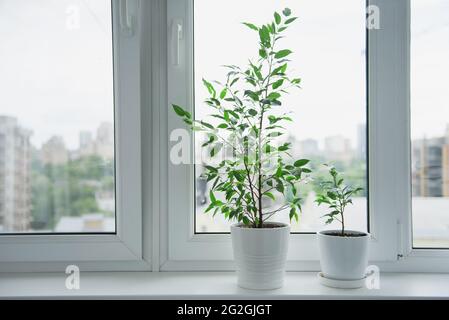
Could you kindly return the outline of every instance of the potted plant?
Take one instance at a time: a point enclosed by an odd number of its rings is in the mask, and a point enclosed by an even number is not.
[[[299,88],[300,79],[288,76],[288,57],[292,54],[291,50],[283,48],[279,49],[278,44],[288,27],[297,18],[291,16],[291,10],[287,8],[280,14],[275,11],[273,21],[260,26],[250,23],[243,24],[255,32],[258,38],[257,59],[249,60],[249,64],[243,68],[234,65],[226,66],[228,72],[224,83],[202,80],[210,96],[205,102],[210,108],[212,113],[208,121],[194,119],[190,113],[178,105],[173,105],[174,110],[192,130],[202,132],[206,137],[203,147],[208,148],[210,157],[215,159],[225,149],[230,150],[224,154],[233,154],[214,165],[206,165],[203,174],[208,183],[210,203],[205,213],[222,214],[227,220],[237,221],[231,228],[232,245],[238,274],[238,284],[242,287],[253,289],[274,289],[282,286],[290,232],[290,225],[283,223],[271,222],[271,218],[278,213],[287,211],[290,219],[298,219],[298,214],[301,210],[301,201],[298,190],[300,184],[311,170],[306,167],[309,161],[305,159],[293,160],[289,154],[290,144],[281,138],[285,132],[284,123],[292,120],[287,113],[282,111],[282,96],[286,94],[290,88]]]
[[[318,232],[318,237],[322,275],[326,279],[344,282],[351,281],[359,282],[365,278],[365,273],[368,262],[368,246],[369,234],[364,232],[349,230],[345,229],[345,210],[347,206],[353,204],[352,197],[363,189],[359,187],[353,187],[346,185],[340,174],[334,167],[330,167],[329,172],[331,179],[322,183],[323,193],[317,195],[316,201],[319,205],[324,204],[328,205],[330,212],[324,216],[327,224],[338,221],[342,227],[338,230],[327,230]]]

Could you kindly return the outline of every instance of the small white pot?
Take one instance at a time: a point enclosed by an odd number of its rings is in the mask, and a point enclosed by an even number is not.
[[[279,227],[263,228],[249,228],[239,224],[231,226],[231,233],[234,256],[237,269],[238,281],[238,285],[243,288],[259,290],[265,290],[281,288],[283,286],[285,271],[285,264],[287,256],[290,233],[290,226],[282,223],[266,223],[272,225],[279,225]]]
[[[345,231],[345,233],[358,236],[350,236],[342,237],[334,234],[340,232],[337,230],[318,231],[318,241],[319,245],[321,270],[325,278],[337,280],[359,280],[364,278],[368,262],[368,246],[369,234],[356,231]]]

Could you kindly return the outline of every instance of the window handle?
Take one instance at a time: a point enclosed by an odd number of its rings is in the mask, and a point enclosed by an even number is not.
[[[121,30],[123,34],[130,37],[133,36],[134,32],[134,18],[135,17],[130,14],[130,0],[120,0],[120,24]]]
[[[174,19],[172,23],[172,36],[173,44],[172,51],[173,65],[175,66],[179,66],[180,64],[180,43],[183,38],[183,24],[182,20],[178,19]]]

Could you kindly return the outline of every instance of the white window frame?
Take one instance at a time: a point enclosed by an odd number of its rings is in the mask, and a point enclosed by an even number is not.
[[[175,166],[169,161],[170,135],[173,129],[182,128],[182,124],[171,110],[170,103],[176,103],[192,108],[193,88],[188,86],[193,83],[193,52],[191,19],[193,11],[192,0],[113,0],[113,10],[115,91],[117,235],[22,235],[0,236],[0,271],[63,271],[68,264],[75,264],[85,271],[110,271],[135,270],[152,271],[233,270],[230,235],[194,234],[194,182],[193,167]],[[369,4],[380,7],[380,30],[369,31],[369,111],[369,217],[370,231],[373,238],[370,243],[370,260],[384,271],[449,272],[449,250],[412,249],[411,229],[410,130],[410,0],[370,0]],[[293,271],[319,271],[318,250],[315,236],[308,234],[292,234],[287,269]],[[124,2],[134,9],[134,33],[122,32],[120,21]],[[183,24],[183,32],[179,43],[180,66],[173,66],[174,41],[172,26],[174,20]]]
[[[432,271],[449,272],[449,250],[412,250],[411,227],[410,143],[410,0],[370,0],[366,5],[376,5],[380,10],[380,30],[369,30],[368,45],[368,101],[369,173],[369,222],[372,238],[370,242],[370,261],[385,271]],[[168,143],[168,148],[161,151],[158,159],[162,165],[158,167],[160,173],[169,178],[160,185],[161,206],[168,215],[160,220],[162,236],[160,240],[160,270],[171,271],[194,270],[230,270],[234,269],[229,235],[203,234],[194,234],[194,173],[193,166],[172,164],[168,157],[169,149],[174,143],[167,140],[172,130],[182,128],[182,123],[168,106],[174,103],[182,105],[191,111],[193,104],[193,0],[167,0],[166,13],[161,12],[161,16],[166,16],[167,35],[158,39],[161,45],[167,48],[166,59],[158,61],[167,65],[167,101],[161,108],[161,115],[159,124],[164,136],[160,144]],[[316,236],[307,234],[291,234],[287,270],[319,270],[318,251]],[[177,35],[173,28],[174,22],[183,24],[182,36],[177,46]],[[173,59],[179,47],[179,64],[174,63]]]
[[[114,68],[115,157],[116,169],[116,234],[32,235],[0,235],[0,271],[64,271],[67,264],[76,264],[82,271],[95,270],[151,270],[148,245],[151,232],[142,232],[149,229],[142,216],[141,136],[141,68],[141,51],[143,47],[141,15],[145,8],[141,8],[139,0],[112,0]],[[128,26],[132,26],[132,33],[129,32]],[[142,101],[147,97],[142,96]]]

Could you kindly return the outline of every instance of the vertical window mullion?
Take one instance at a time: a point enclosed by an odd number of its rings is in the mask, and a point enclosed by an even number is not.
[[[409,135],[408,86],[407,63],[408,38],[407,34],[408,12],[408,0],[389,1],[385,0],[374,0],[369,3],[378,7],[380,14],[380,29],[369,30],[369,102],[369,110],[370,124],[369,128],[370,146],[370,207],[371,231],[373,239],[372,250],[372,255],[375,260],[396,260],[399,254],[403,254],[403,244],[408,236],[406,232],[410,214]]]

